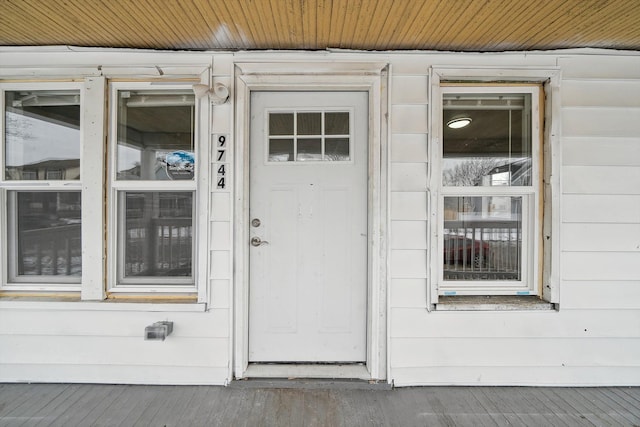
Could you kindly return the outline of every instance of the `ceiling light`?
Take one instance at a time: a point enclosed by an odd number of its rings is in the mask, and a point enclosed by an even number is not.
[[[448,127],[453,129],[457,129],[465,127],[471,123],[472,119],[468,117],[457,117],[448,121],[447,124]]]

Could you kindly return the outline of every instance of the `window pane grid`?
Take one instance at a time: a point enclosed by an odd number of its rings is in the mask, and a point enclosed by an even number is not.
[[[350,112],[323,111],[319,112],[299,111],[285,113],[281,112],[269,112],[268,117],[268,162],[275,162],[342,161],[350,161]]]

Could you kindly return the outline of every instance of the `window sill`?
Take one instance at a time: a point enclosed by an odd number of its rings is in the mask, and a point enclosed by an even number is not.
[[[120,300],[116,301],[112,300],[96,301],[85,301],[42,297],[37,298],[17,297],[4,297],[0,299],[0,310],[6,309],[29,310],[72,311],[102,311],[139,312],[203,312],[207,311],[207,304],[194,302],[177,302],[159,301],[133,302]]]
[[[540,299],[536,296],[441,296],[439,301],[435,306],[435,311],[553,311],[558,309],[557,304],[550,303]]]

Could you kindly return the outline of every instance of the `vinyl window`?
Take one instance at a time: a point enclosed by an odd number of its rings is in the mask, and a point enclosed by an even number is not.
[[[0,179],[1,220],[2,250],[2,290],[78,290],[82,275],[82,232],[81,228],[82,186],[81,166],[82,128],[81,109],[82,87],[75,83],[8,83],[1,86],[2,112],[2,147],[0,156],[2,171]]]
[[[195,288],[196,184],[195,176],[196,162],[196,102],[191,86],[163,86],[160,90],[151,85],[113,83],[110,90],[111,104],[111,124],[110,147],[111,156],[110,193],[110,220],[111,286],[109,290],[113,292],[142,292],[151,291],[194,292]]]
[[[437,291],[439,296],[468,295],[539,295],[539,238],[541,227],[541,176],[540,85],[481,85],[463,84],[442,86],[441,90],[440,111],[440,146],[435,160],[438,164],[438,182],[436,248],[438,256]]]

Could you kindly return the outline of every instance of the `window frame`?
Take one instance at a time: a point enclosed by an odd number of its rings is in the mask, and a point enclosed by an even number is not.
[[[458,296],[465,306],[453,309],[486,309],[486,305],[469,298],[492,296],[490,292],[467,293],[453,292],[444,293],[440,288],[443,265],[442,246],[437,244],[442,234],[443,199],[441,181],[442,172],[440,162],[442,155],[442,88],[448,85],[487,86],[487,92],[498,86],[540,85],[539,105],[540,143],[536,151],[540,153],[539,176],[542,181],[538,190],[538,201],[530,211],[540,218],[536,223],[535,263],[528,262],[537,275],[532,285],[535,293],[528,290],[520,292],[516,290],[508,298],[538,298],[542,302],[550,303],[557,308],[559,303],[560,253],[559,230],[560,218],[561,152],[559,139],[560,131],[560,101],[559,90],[561,73],[558,67],[544,68],[526,67],[506,68],[486,66],[474,67],[446,67],[434,66],[429,69],[430,115],[429,131],[430,137],[429,151],[430,165],[428,175],[428,197],[430,222],[428,239],[429,255],[428,283],[427,290],[428,310],[437,309],[440,297],[448,304]],[[504,304],[495,304],[496,309],[504,309]],[[478,192],[483,192],[482,187],[476,187]]]
[[[514,85],[506,83],[502,85],[464,84],[445,84],[441,85],[438,116],[442,122],[444,96],[450,94],[480,95],[487,94],[529,94],[531,102],[530,115],[530,128],[532,173],[531,186],[449,186],[442,182],[442,164],[444,157],[441,150],[444,146],[443,126],[440,127],[440,138],[442,145],[437,156],[432,158],[432,163],[439,162],[440,179],[437,215],[438,231],[437,252],[439,260],[438,267],[438,293],[442,296],[467,295],[537,295],[539,291],[538,271],[534,267],[538,260],[539,230],[541,221],[534,209],[540,202],[541,177],[539,165],[541,158],[540,153],[541,143],[540,126],[539,85]],[[522,249],[520,255],[521,275],[519,280],[470,280],[450,281],[444,279],[444,198],[449,197],[522,197]]]
[[[0,122],[0,168],[2,172],[0,178],[0,203],[3,207],[0,211],[0,251],[3,255],[0,265],[0,292],[45,291],[70,292],[76,292],[81,290],[85,267],[84,252],[82,263],[82,271],[80,276],[70,276],[42,275],[36,276],[15,274],[17,253],[10,253],[9,249],[16,246],[17,232],[17,224],[15,216],[9,212],[9,201],[10,197],[16,198],[17,192],[80,192],[81,203],[84,204],[85,189],[85,167],[83,157],[87,142],[85,137],[86,125],[84,104],[86,97],[86,88],[83,82],[74,81],[58,82],[35,81],[33,82],[0,82],[0,108],[2,115]],[[6,180],[6,116],[5,93],[9,91],[21,91],[77,91],[79,98],[80,113],[79,122],[79,145],[80,177],[76,180],[54,180],[48,179],[36,180]],[[81,248],[87,238],[83,225],[81,231]],[[84,209],[81,207],[81,223]],[[15,202],[13,207],[17,209]]]
[[[191,93],[193,82],[147,82],[133,81],[129,82],[113,81],[108,84],[109,111],[108,116],[109,125],[108,142],[108,176],[106,180],[107,190],[107,222],[108,234],[106,243],[108,248],[107,275],[107,294],[146,294],[150,293],[179,294],[197,294],[201,300],[199,283],[201,275],[206,275],[201,266],[203,259],[199,247],[206,242],[206,225],[198,210],[202,203],[201,194],[207,190],[202,187],[202,177],[208,170],[207,132],[206,107],[207,97],[201,98],[194,97],[194,109],[193,138],[195,158],[194,177],[190,180],[117,180],[118,98],[119,91],[142,91],[146,90],[161,91],[181,90]],[[193,196],[192,219],[192,276],[188,280],[177,276],[171,278],[155,277],[146,277],[138,279],[124,279],[120,266],[125,252],[120,249],[123,227],[119,221],[124,209],[124,202],[119,199],[128,192],[191,192]]]

